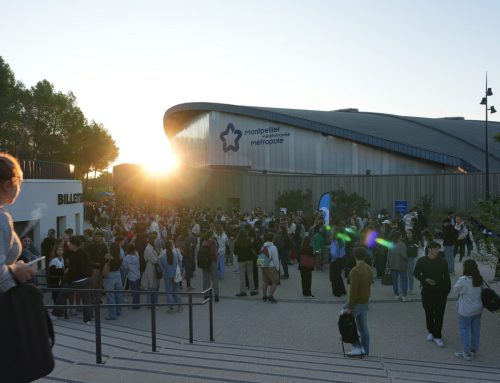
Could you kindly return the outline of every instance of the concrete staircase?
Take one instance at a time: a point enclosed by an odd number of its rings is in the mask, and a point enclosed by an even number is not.
[[[148,331],[114,323],[102,323],[102,338],[103,364],[95,364],[94,327],[75,320],[61,320],[54,323],[57,337],[54,352],[56,359],[56,367],[52,374],[38,382],[56,382],[81,383],[97,382],[114,383],[143,382],[239,382],[243,383],[258,382],[358,382],[374,383],[397,382],[451,382],[455,383],[500,382],[500,367],[483,366],[469,362],[443,363],[371,356],[361,360],[346,358],[339,354],[292,349],[283,349],[260,346],[198,341],[190,345],[186,339],[159,333],[157,335],[158,353],[151,352],[151,339]]]

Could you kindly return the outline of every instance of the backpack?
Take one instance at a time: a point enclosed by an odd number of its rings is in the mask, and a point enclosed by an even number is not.
[[[487,287],[486,288],[482,288],[481,297],[483,305],[483,307],[490,311],[490,312],[494,312],[500,310],[500,298],[494,290],[489,287],[489,285],[484,282],[485,283]]]
[[[209,246],[202,245],[199,250],[197,258],[197,263],[199,268],[203,269],[207,269],[211,266],[212,260],[212,259]]]
[[[354,317],[352,314],[348,314],[344,312],[340,316],[338,320],[338,326],[341,337],[342,343],[354,343],[359,342],[359,336],[357,330],[356,322]]]
[[[266,268],[267,267],[272,267],[271,265],[272,259],[269,254],[269,249],[267,246],[263,246],[257,258],[257,266]]]

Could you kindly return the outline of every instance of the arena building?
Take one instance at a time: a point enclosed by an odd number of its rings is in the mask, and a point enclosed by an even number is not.
[[[395,200],[407,200],[410,206],[424,195],[432,196],[437,206],[469,210],[476,199],[485,195],[485,121],[471,121],[460,117],[426,118],[367,112],[351,109],[321,111],[256,107],[211,103],[186,103],[169,108],[164,115],[164,129],[174,148],[198,181],[185,184],[188,173],[182,172],[182,184],[170,183],[169,194],[172,198],[194,198],[200,204],[216,205],[224,208],[236,206],[246,210],[256,206],[274,210],[274,202],[279,192],[312,189],[314,202],[325,192],[342,188],[350,192],[354,191],[368,199],[374,209],[391,207]],[[489,122],[489,156],[490,190],[492,195],[499,193],[500,144],[494,142],[494,136],[500,133],[500,122]]]

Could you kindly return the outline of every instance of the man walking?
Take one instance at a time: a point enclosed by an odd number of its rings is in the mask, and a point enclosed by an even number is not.
[[[353,250],[353,252],[356,262],[356,266],[350,271],[350,279],[349,300],[344,306],[344,311],[349,314],[353,313],[362,343],[354,343],[351,351],[346,354],[349,356],[369,355],[369,334],[367,320],[368,305],[371,292],[372,278],[372,269],[365,261],[368,257],[367,249],[358,244]]]
[[[438,257],[439,250],[441,246],[436,241],[431,241],[427,246],[429,250],[428,254],[418,260],[415,268],[414,275],[421,283],[421,288],[422,302],[426,317],[426,323],[428,332],[427,341],[434,341],[438,347],[444,347],[441,331],[442,331],[443,319],[446,306],[447,298],[451,288],[451,284],[446,260],[442,257]]]

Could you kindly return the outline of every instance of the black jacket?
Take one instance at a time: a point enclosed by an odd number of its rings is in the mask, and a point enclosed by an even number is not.
[[[74,252],[69,249],[67,253],[67,257],[69,261],[67,277],[67,280],[69,283],[83,279],[91,276],[92,272],[92,268],[90,256],[85,250],[80,248]]]

